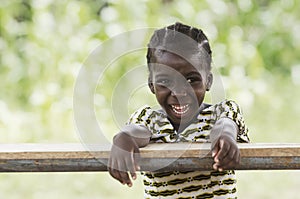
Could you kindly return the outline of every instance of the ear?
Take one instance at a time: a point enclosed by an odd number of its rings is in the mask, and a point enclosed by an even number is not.
[[[153,94],[155,94],[155,91],[154,86],[152,82],[152,80],[149,76],[148,81],[148,86]]]
[[[212,85],[213,81],[213,76],[211,72],[210,72],[207,77],[206,86],[206,91],[209,91]]]

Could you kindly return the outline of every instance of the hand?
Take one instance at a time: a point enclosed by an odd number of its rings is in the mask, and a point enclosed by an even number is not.
[[[125,185],[126,184],[130,187],[132,186],[132,182],[130,178],[131,177],[134,181],[136,178],[136,171],[141,169],[140,168],[138,164],[138,159],[140,158],[139,149],[138,145],[136,143],[133,138],[125,133],[118,133],[114,138],[113,144],[111,150],[110,156],[108,164],[108,170],[111,176]],[[128,171],[131,175],[129,176]]]
[[[217,170],[222,171],[226,169],[231,169],[235,167],[239,164],[240,160],[240,153],[235,140],[231,137],[227,135],[222,135],[213,143],[212,144],[212,156],[214,159],[213,169]]]

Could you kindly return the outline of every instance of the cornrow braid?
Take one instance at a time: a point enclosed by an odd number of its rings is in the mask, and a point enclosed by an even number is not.
[[[212,52],[207,38],[201,29],[199,29],[177,22],[176,23],[168,26],[164,28],[156,30],[151,38],[149,43],[146,58],[147,58],[148,68],[150,63],[155,63],[155,54],[156,50],[163,51],[180,52],[179,54],[188,52],[194,54],[201,53],[205,53],[207,58],[208,64],[210,70],[211,60],[211,56]],[[186,38],[182,37],[185,36]]]

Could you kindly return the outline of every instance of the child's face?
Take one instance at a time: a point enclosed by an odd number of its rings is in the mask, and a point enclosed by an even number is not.
[[[166,112],[174,127],[178,130],[180,125],[185,128],[194,118],[199,111],[199,108],[203,101],[206,90],[210,88],[212,81],[212,74],[208,71],[206,71],[198,62],[198,66],[192,64],[186,60],[172,53],[165,52],[160,56],[156,58],[156,64],[153,65],[151,69],[152,75],[152,83],[149,83],[150,89],[156,96],[157,101]]]

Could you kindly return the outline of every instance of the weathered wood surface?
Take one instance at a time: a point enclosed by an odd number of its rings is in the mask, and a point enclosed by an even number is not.
[[[110,145],[93,145],[71,144],[0,144],[0,172],[59,172],[90,171],[107,171],[107,164],[110,151]],[[173,143],[171,144],[153,144],[141,149],[141,158],[140,162],[141,170],[147,171],[161,170],[159,171],[182,170],[211,170],[213,161],[210,151],[210,144],[192,143]],[[300,169],[300,144],[239,144],[241,155],[241,164],[235,169],[240,170],[267,170]]]

